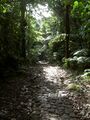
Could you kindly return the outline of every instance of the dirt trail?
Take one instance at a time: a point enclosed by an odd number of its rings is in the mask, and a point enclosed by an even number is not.
[[[71,73],[58,66],[42,65],[36,65],[38,66],[30,67],[26,77],[22,79],[17,77],[17,78],[12,80],[8,80],[6,83],[2,83],[0,86],[0,120],[85,120],[82,116],[79,106],[79,104],[78,99],[80,102],[81,96],[75,98],[70,91],[67,90],[67,86],[68,84],[71,80]]]

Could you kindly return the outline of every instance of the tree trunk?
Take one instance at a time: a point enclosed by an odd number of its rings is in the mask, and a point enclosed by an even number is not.
[[[20,24],[21,28],[21,37],[20,35],[21,39],[21,56],[25,58],[26,56],[26,44],[25,35],[25,31],[26,23],[25,18],[26,4],[25,0],[21,0],[21,26]]]
[[[70,33],[70,17],[69,19],[70,15],[69,17],[70,13],[69,15],[70,9],[70,5],[66,5],[66,35],[65,48],[65,57],[68,58],[69,56],[69,45]]]

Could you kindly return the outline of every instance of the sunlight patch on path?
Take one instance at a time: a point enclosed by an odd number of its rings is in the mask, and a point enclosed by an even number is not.
[[[64,79],[67,74],[67,72],[58,66],[46,66],[48,67],[43,67],[43,69],[45,76],[46,80],[49,81],[56,83],[61,81],[61,79]]]
[[[43,66],[43,73],[45,77],[46,85],[44,84],[43,88],[44,92],[48,91],[48,92],[44,94],[44,98],[47,99],[49,97],[54,98],[59,97],[57,98],[61,97],[59,98],[63,97],[68,96],[69,92],[68,94],[67,90],[65,90],[64,83],[67,79],[68,76],[69,78],[70,72],[68,75],[67,71],[62,68],[58,66]]]
[[[69,97],[69,93],[65,88],[65,81],[70,79],[70,73],[67,73],[69,72],[65,70],[61,67],[57,66],[44,65],[43,67],[42,65],[43,71],[44,77],[45,77],[43,85],[41,89],[41,94],[39,96],[40,101],[43,101],[41,102],[44,109],[45,115],[46,116],[48,116],[44,119],[49,120],[67,120],[65,119],[69,120],[69,115],[66,114],[71,112],[67,112],[72,110],[69,104],[70,104]],[[71,114],[73,113],[72,111]]]
[[[50,116],[49,114],[49,120],[59,120],[57,115],[52,115]]]

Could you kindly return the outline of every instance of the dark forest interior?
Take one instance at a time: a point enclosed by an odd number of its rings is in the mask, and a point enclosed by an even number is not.
[[[90,0],[0,0],[0,120],[90,120]]]

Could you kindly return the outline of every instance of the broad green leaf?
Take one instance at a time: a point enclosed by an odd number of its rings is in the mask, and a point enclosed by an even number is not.
[[[6,13],[6,9],[5,10],[4,8],[3,13]]]
[[[79,3],[80,2],[76,1],[74,3],[74,8],[78,7]]]

